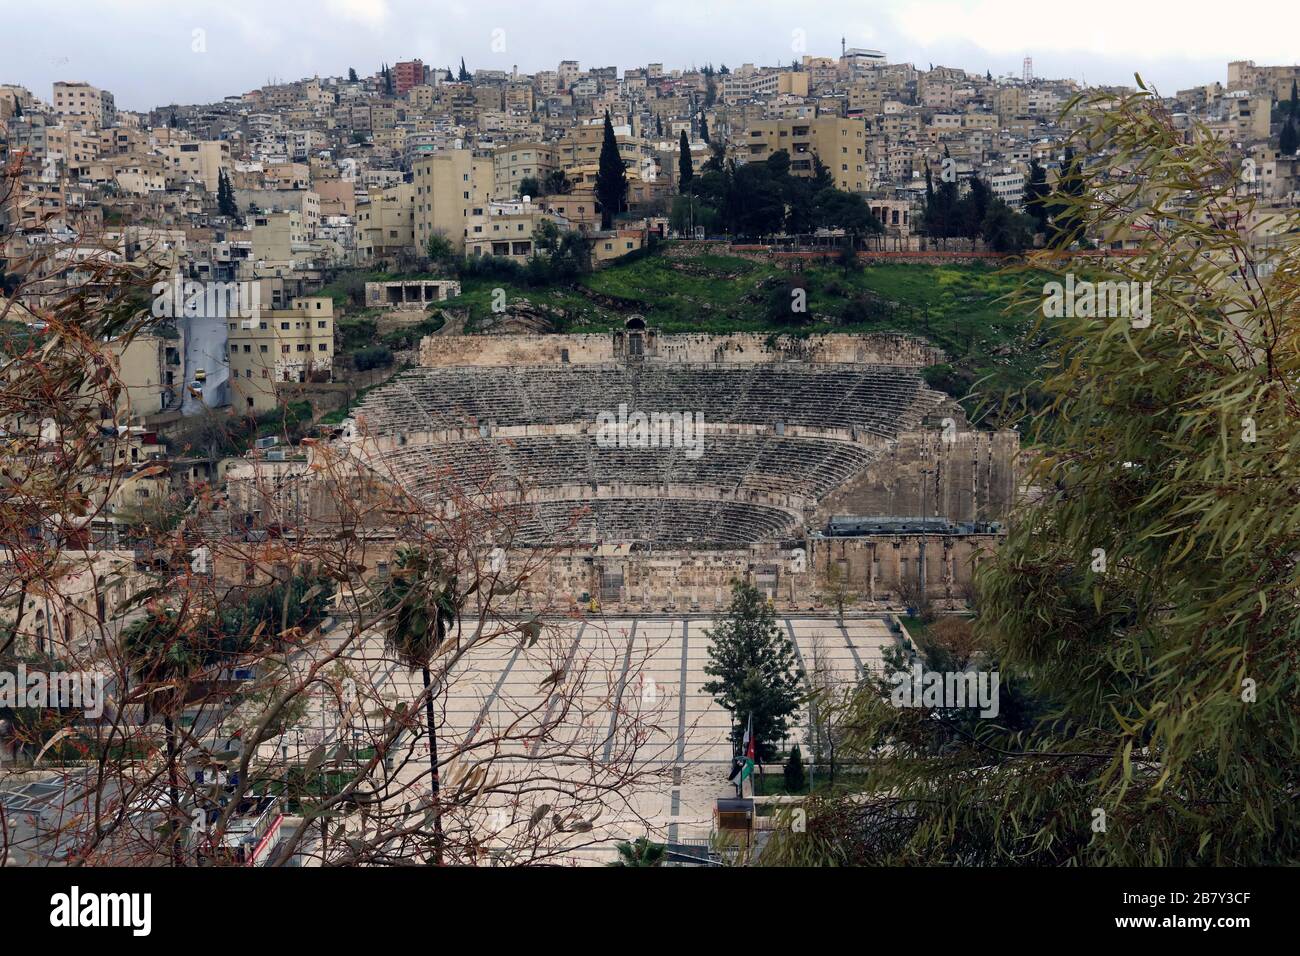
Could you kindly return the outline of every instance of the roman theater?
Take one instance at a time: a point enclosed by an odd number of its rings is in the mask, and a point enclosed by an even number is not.
[[[903,334],[807,336],[658,334],[634,316],[624,330],[606,334],[430,336],[422,342],[419,364],[366,395],[340,438],[352,459],[434,507],[450,498],[491,503],[509,527],[497,543],[511,550],[549,548],[547,566],[531,582],[539,605],[573,604],[610,613],[710,611],[726,605],[731,580],[755,584],[780,610],[826,609],[829,581],[861,610],[895,606],[905,585],[921,586],[941,607],[961,607],[978,554],[995,547],[1016,488],[1017,435],[968,428],[960,405],[924,384],[922,369],[943,359],[938,351]],[[623,428],[617,441],[600,440],[620,411],[688,424],[688,432]]]
[[[333,438],[312,444],[306,461],[245,460],[227,475],[232,513],[276,514],[333,542],[343,534],[358,542],[357,572],[370,582],[340,589],[341,606],[354,595],[361,606],[419,520],[458,514],[479,562],[509,569],[519,583],[498,600],[500,614],[543,623],[537,647],[512,638],[475,649],[444,687],[440,725],[465,760],[485,760],[547,801],[559,799],[574,774],[625,762],[650,775],[635,786],[618,788],[619,801],[572,858],[608,863],[616,840],[651,834],[682,856],[707,852],[732,753],[730,716],[704,691],[710,628],[729,603],[732,581],[749,581],[766,597],[805,670],[846,686],[881,666],[883,653],[910,640],[899,615],[921,587],[939,610],[965,608],[973,564],[998,545],[1018,484],[1018,435],[970,428],[957,402],[925,385],[923,369],[943,359],[936,350],[908,336],[828,334],[807,336],[660,334],[635,318],[613,334],[432,335],[423,340],[418,363],[368,392]],[[395,663],[376,629],[351,651],[393,699],[417,699],[420,679]],[[527,807],[482,807],[466,822],[502,854],[528,825]],[[547,680],[565,674],[564,713]],[[569,742],[583,740],[589,760],[574,762]],[[801,715],[790,743],[803,739]]]

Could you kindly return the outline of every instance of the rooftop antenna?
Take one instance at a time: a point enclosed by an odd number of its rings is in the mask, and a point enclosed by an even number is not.
[[[1031,83],[1033,79],[1033,66],[1032,57],[1024,57],[1023,66],[1023,82],[1027,84]]]

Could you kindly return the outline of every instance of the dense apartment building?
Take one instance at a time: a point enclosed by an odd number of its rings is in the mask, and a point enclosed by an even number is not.
[[[763,162],[782,149],[790,156],[790,173],[809,178],[815,174],[814,156],[828,169],[837,188],[850,192],[864,192],[871,187],[872,179],[867,153],[866,126],[861,120],[832,117],[818,117],[810,120],[769,120],[751,124],[741,148],[741,156],[748,162]]]
[[[559,169],[556,146],[543,142],[520,142],[500,146],[493,152],[494,184],[492,198],[501,201],[517,198],[521,195],[520,186],[525,180],[533,179],[543,184],[549,174]]]
[[[464,254],[468,223],[471,216],[481,216],[494,192],[494,165],[491,157],[477,156],[474,151],[461,149],[437,153],[419,160],[413,169],[414,197],[414,241],[417,249],[423,249],[432,235],[441,235],[448,239],[457,253]]]
[[[237,410],[261,413],[277,406],[277,385],[329,379],[333,365],[334,347],[334,317],[332,300],[322,295],[293,299],[288,309],[261,310],[257,316],[233,318],[228,322],[226,347],[232,403]]]
[[[53,83],[53,110],[58,116],[98,127],[111,127],[116,119],[116,110],[113,94],[105,90],[101,90],[83,82],[67,82],[62,81]]]
[[[392,77],[396,95],[404,96],[413,88],[423,84],[425,79],[425,67],[420,59],[397,62],[392,68]]]

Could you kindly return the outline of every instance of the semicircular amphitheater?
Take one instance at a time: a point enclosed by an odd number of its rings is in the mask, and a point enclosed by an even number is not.
[[[513,642],[481,648],[448,698],[444,731],[467,748],[487,728],[528,728],[499,765],[521,775],[547,765],[559,780],[584,763],[563,757],[569,740],[593,741],[603,765],[622,752],[638,765],[673,772],[619,791],[623,805],[600,823],[601,839],[627,839],[651,825],[680,859],[707,855],[716,797],[730,793],[731,717],[705,691],[710,627],[730,602],[730,583],[743,580],[766,594],[804,672],[844,685],[882,667],[883,655],[902,638],[887,612],[916,589],[958,608],[975,559],[997,546],[1016,488],[1017,435],[969,428],[956,403],[926,386],[922,371],[943,357],[909,336],[826,334],[806,337],[663,335],[630,324],[624,331],[587,335],[433,335],[422,341],[419,364],[367,393],[341,431],[340,444],[354,462],[433,508],[479,517],[505,514],[513,520],[490,528],[506,562],[527,551],[527,584],[508,592],[506,614],[547,618],[542,645],[529,649]],[[562,729],[550,722],[554,703],[548,680],[577,662],[582,690]],[[607,863],[613,851],[607,842],[574,852]],[[380,545],[374,575],[386,575],[391,552]],[[409,676],[400,694],[416,696],[418,679]],[[382,514],[408,515],[400,503]]]
[[[522,348],[504,349],[499,337],[482,336],[477,343],[458,342],[459,354],[438,355],[431,348],[421,357],[447,363],[407,370],[366,396],[355,412],[355,448],[374,471],[435,504],[456,493],[502,501],[515,513],[512,546],[624,545],[637,550],[735,549],[802,536],[821,502],[885,453],[898,436],[953,408],[948,396],[927,387],[919,372],[929,350],[901,337],[824,336],[858,343],[825,343],[805,361],[757,341],[709,343],[706,336],[694,336],[716,361],[690,361],[692,349],[668,349],[662,335],[657,355],[619,356],[633,338],[615,334],[606,361],[543,363]],[[837,345],[845,358],[866,352],[868,361],[833,361]],[[520,364],[486,364],[493,359]]]

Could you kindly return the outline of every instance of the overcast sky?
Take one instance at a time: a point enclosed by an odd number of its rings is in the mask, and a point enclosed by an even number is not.
[[[1250,58],[1261,64],[1291,64],[1300,50],[1300,2],[1267,0],[1236,4],[1213,0],[647,0],[311,0],[63,0],[0,0],[0,82],[20,83],[48,101],[55,79],[83,80],[114,92],[119,108],[139,110],[172,103],[209,102],[277,80],[374,72],[381,63],[419,57],[429,65],[495,69],[553,70],[560,59],[578,59],[583,67],[663,62],[666,70],[700,64],[786,63],[801,54],[838,55],[842,35],[850,46],[880,48],[890,61],[1019,74],[1024,56],[1032,56],[1035,75],[1130,84],[1135,70],[1165,93],[1226,78],[1226,61]]]

